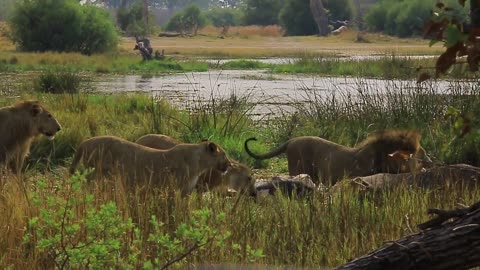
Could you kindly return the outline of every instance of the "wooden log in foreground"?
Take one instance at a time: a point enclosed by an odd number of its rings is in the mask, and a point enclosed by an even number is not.
[[[417,226],[424,231],[404,237],[396,241],[391,242],[376,250],[364,256],[351,261],[337,268],[343,270],[349,269],[353,270],[402,269],[406,270],[413,269],[431,270],[448,269],[471,269],[469,268],[480,266],[480,201],[467,208],[459,209],[448,211],[433,209],[428,210],[429,213],[439,215],[430,221]],[[449,218],[454,220],[446,222]]]

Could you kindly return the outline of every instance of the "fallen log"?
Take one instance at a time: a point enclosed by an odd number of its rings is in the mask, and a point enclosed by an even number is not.
[[[377,174],[369,176],[355,178],[342,181],[336,184],[331,190],[335,192],[347,187],[352,187],[352,186],[360,191],[383,190],[390,190],[402,186],[414,186],[422,188],[439,188],[451,185],[474,186],[478,184],[480,180],[480,168],[464,164],[457,164],[453,165],[437,166],[415,174],[410,173],[394,174]]]
[[[418,233],[406,236],[398,240],[386,244],[380,248],[362,257],[353,260],[344,265],[340,266],[335,269],[342,270],[360,270],[403,269],[408,270],[413,269],[433,270],[454,269],[468,269],[480,266],[480,201],[469,207],[450,211],[434,209],[429,209],[427,213],[439,215],[433,219],[417,226],[424,231]]]
[[[181,33],[173,32],[160,32],[158,35],[158,37],[177,37],[182,35]]]

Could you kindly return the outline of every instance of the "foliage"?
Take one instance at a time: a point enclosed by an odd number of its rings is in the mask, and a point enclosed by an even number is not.
[[[204,12],[205,16],[211,24],[217,27],[228,26],[235,26],[239,25],[241,20],[242,14],[240,10],[239,9],[227,8],[213,8],[206,11]]]
[[[33,193],[33,205],[38,208],[38,214],[28,220],[28,229],[23,237],[23,244],[33,248],[38,257],[59,269],[83,268],[92,269],[120,268],[125,269],[136,269],[139,265],[143,265],[144,269],[165,269],[171,266],[182,264],[187,257],[198,251],[217,246],[234,250],[239,245],[228,240],[231,236],[230,231],[218,231],[226,222],[226,215],[222,213],[215,213],[206,208],[193,211],[191,218],[177,227],[173,235],[165,232],[164,223],[158,220],[154,214],[150,219],[151,229],[146,240],[138,226],[132,222],[132,218],[123,218],[115,202],[107,201],[96,205],[94,194],[85,191],[85,176],[88,171],[83,174],[76,174],[69,179],[58,184],[53,194],[48,191],[54,187],[47,180],[37,181],[37,191]],[[248,261],[254,261],[263,256],[262,251],[248,247]],[[155,251],[149,256],[141,256],[140,252],[144,245],[148,245],[150,250]]]
[[[2,7],[0,10],[0,21],[5,20],[7,19],[10,13],[13,9],[16,0],[0,0],[0,6]]]
[[[143,5],[142,1],[137,1],[127,8],[120,8],[117,13],[117,21],[119,26],[127,35],[136,36],[144,36],[150,34],[153,30],[151,24],[147,24],[144,17],[143,10]],[[151,13],[149,13],[148,21],[153,21],[155,16]]]
[[[466,30],[465,27],[467,20],[467,14],[465,5],[465,1],[458,1],[463,4],[448,6],[442,3],[438,3],[431,19],[426,25],[425,35],[431,39],[430,46],[438,42],[443,42],[446,49],[438,58],[435,67],[435,77],[447,73],[456,62],[457,57],[467,56],[467,63],[470,71],[475,72],[479,70],[480,52],[480,47],[477,41],[480,35],[478,28],[479,15],[475,13],[471,14],[471,20],[472,25],[470,30]],[[430,73],[422,73],[417,81],[422,81],[431,77]]]
[[[83,80],[82,76],[75,72],[63,71],[55,71],[49,70],[39,75],[34,81],[34,90],[37,91],[47,93],[78,93],[80,90],[80,86]]]
[[[199,28],[201,28],[207,24],[207,20],[205,16],[197,5],[192,4],[183,10],[173,15],[170,19],[165,28],[170,31],[176,31],[183,34],[187,33],[189,34],[196,35]]]
[[[329,19],[330,23],[338,20],[345,21],[343,20],[347,20],[349,21],[353,19],[356,11],[352,0],[326,0],[328,1],[323,1],[324,5],[328,12]]]
[[[216,228],[222,226],[226,221],[226,216],[223,212],[216,215],[209,209],[200,209],[194,211],[190,220],[186,223],[182,223],[175,231],[174,235],[170,236],[162,232],[162,228],[165,224],[158,221],[155,215],[152,216],[150,221],[153,229],[149,235],[147,241],[153,248],[159,251],[158,257],[148,260],[143,265],[145,269],[165,269],[174,264],[182,263],[184,259],[196,250],[202,250],[216,246],[235,250],[238,244],[231,243],[227,246],[227,240],[232,234],[228,231],[220,231]],[[248,261],[252,262],[264,256],[261,249],[257,250],[250,249],[248,253]]]
[[[243,23],[247,25],[271,25],[278,24],[278,17],[279,13],[285,2],[285,0],[245,0],[244,11]]]
[[[284,28],[287,35],[310,35],[318,33],[318,29],[310,10],[310,0],[286,0],[285,4],[281,10],[279,16],[279,20],[282,27]]]
[[[77,1],[71,0],[24,0],[15,7],[10,23],[12,39],[20,49],[27,51],[74,51],[89,54],[102,52],[113,50],[117,44],[117,34],[107,12],[91,6],[81,6]]]
[[[415,35],[419,35],[423,33],[424,25],[431,16],[431,12],[437,1],[433,0],[418,1],[414,0],[397,1],[395,0],[383,0],[372,6],[364,18],[369,28],[374,31],[381,31],[391,35],[395,35],[401,37],[405,37]],[[447,0],[446,2],[452,4],[456,2],[455,0]]]
[[[115,203],[109,202],[101,205],[97,208],[94,204],[94,196],[90,194],[83,194],[82,189],[85,176],[77,174],[63,183],[59,184],[55,195],[41,196],[50,188],[46,180],[37,182],[38,192],[34,193],[32,200],[35,206],[39,208],[39,215],[31,218],[28,223],[28,229],[23,238],[24,244],[31,246],[57,268],[62,269],[78,268],[87,266],[91,269],[112,268],[123,264],[120,258],[136,258],[133,256],[117,256],[127,251],[122,245],[122,238],[134,227],[131,219],[123,220],[119,214]]]

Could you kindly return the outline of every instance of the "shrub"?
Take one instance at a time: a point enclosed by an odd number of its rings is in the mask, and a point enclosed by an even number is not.
[[[212,25],[217,27],[221,27],[225,25],[232,26],[236,26],[240,24],[240,22],[242,15],[241,11],[238,10],[240,9],[226,8],[214,8],[205,12],[205,16]]]
[[[189,33],[193,35],[197,34],[199,28],[201,28],[206,25],[207,21],[206,17],[202,13],[200,9],[197,5],[193,4],[178,13],[174,14],[167,24],[166,29],[169,31],[176,31],[182,33]]]
[[[244,19],[244,24],[249,25],[271,25],[278,24],[278,15],[280,11],[284,5],[285,0],[246,0],[245,3]]]
[[[78,93],[80,89],[81,82],[83,80],[81,76],[74,72],[64,71],[46,71],[37,77],[34,82],[34,89],[37,91],[47,93]]]
[[[422,1],[410,0],[401,1],[387,0],[383,0],[373,6],[365,16],[365,20],[369,28],[374,31],[381,31],[391,35],[395,35],[400,37],[404,37],[422,34],[423,28],[426,21],[430,18],[432,9],[434,8],[437,1],[431,0]],[[444,2],[447,6],[458,5],[456,1],[450,0]],[[462,16],[467,16],[467,14],[459,14]]]
[[[10,23],[11,27],[11,37],[13,41],[21,50],[30,51],[77,51],[85,54],[89,54],[108,51],[114,49],[117,43],[117,34],[107,12],[91,6],[81,6],[77,1],[71,0],[24,0],[15,7]]]

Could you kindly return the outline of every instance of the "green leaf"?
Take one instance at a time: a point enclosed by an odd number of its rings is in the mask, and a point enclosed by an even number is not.
[[[468,39],[468,35],[465,34],[460,31],[455,25],[449,24],[446,28],[444,32],[445,37],[446,41],[445,46],[449,48],[460,42],[464,42]]]

